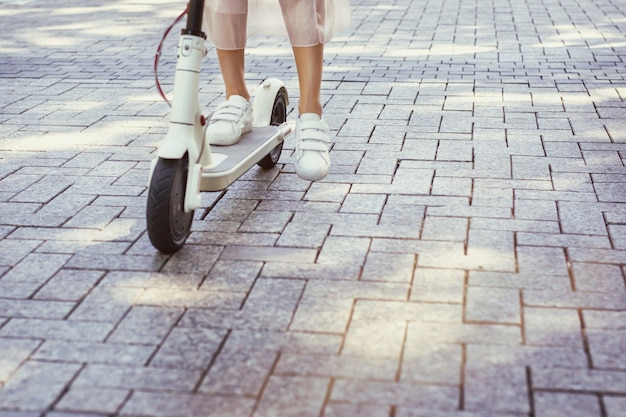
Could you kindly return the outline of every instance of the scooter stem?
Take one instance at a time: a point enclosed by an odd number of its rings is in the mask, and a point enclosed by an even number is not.
[[[204,7],[204,0],[191,0],[188,5],[188,16],[186,28],[182,32],[183,35],[190,35],[203,37],[206,40],[206,36],[202,30],[202,26]]]

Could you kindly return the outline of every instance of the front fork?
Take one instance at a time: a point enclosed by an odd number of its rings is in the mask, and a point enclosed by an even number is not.
[[[158,158],[169,159],[182,159],[187,152],[189,164],[184,204],[184,211],[189,212],[201,206],[200,185],[202,174],[202,166],[212,166],[212,159],[209,145],[204,147],[204,127],[205,121],[200,110],[198,95],[201,66],[202,61],[207,54],[204,34],[201,30],[203,1],[193,1],[189,3],[187,28],[182,31],[179,42],[179,52],[174,83],[174,99],[171,112],[168,132],[157,152],[157,158],[152,161],[151,177]]]

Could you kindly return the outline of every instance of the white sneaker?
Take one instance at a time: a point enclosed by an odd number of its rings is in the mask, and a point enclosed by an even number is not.
[[[328,173],[330,166],[329,150],[330,142],[328,125],[316,113],[306,113],[301,115],[296,124],[296,138],[295,167],[296,173],[300,178],[311,181],[315,181],[323,179]]]
[[[243,134],[251,130],[253,122],[253,110],[251,105],[244,97],[236,95],[232,95],[228,100],[217,107],[210,120],[207,128],[206,135],[209,144],[214,145],[225,146],[232,145],[238,142]]]

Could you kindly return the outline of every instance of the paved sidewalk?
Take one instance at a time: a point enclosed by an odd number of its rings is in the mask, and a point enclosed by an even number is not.
[[[151,157],[167,130],[168,109],[155,90],[151,64],[160,35],[185,5],[183,1],[0,0],[0,417],[192,416],[254,417],[624,417],[626,413],[626,0],[388,0],[353,0],[354,26],[328,46],[323,95],[326,118],[336,134],[330,175],[323,181],[311,184],[294,176],[292,137],[274,170],[253,169],[223,193],[203,193],[204,209],[197,211],[188,245],[175,256],[162,256],[151,247],[145,232],[146,181]],[[293,106],[298,102],[297,80],[287,41],[260,37],[251,41],[247,60],[251,87],[270,75],[286,81]],[[209,109],[221,100],[222,83],[211,51],[203,72],[201,103]],[[177,35],[168,40],[160,75],[166,88],[171,89]]]

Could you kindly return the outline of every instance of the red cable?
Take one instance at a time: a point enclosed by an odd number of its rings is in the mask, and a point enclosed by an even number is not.
[[[154,62],[154,70],[156,85],[159,93],[166,103],[171,107],[171,103],[167,98],[161,87],[158,75],[158,68],[161,55],[165,40],[174,26],[178,24],[188,12],[187,7],[166,30],[158,46]]]

